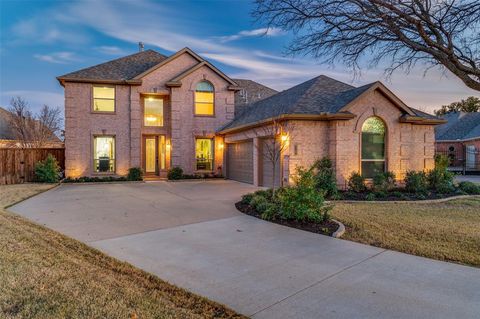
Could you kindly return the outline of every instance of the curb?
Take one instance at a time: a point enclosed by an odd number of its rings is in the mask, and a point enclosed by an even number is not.
[[[391,201],[383,200],[385,201],[377,200],[370,201],[364,200],[334,200],[324,201],[327,203],[345,203],[350,204],[359,203],[378,204],[382,204],[391,203],[395,204],[416,203],[414,204],[423,203],[427,204],[430,203],[438,203],[445,202],[458,199],[473,198],[480,198],[480,195],[459,195],[450,197],[437,199],[417,200],[400,200]]]
[[[59,184],[64,185],[88,185],[115,184],[138,184],[147,182],[145,181],[111,181],[109,182],[62,182]]]
[[[345,232],[345,226],[339,221],[334,219],[330,219],[334,222],[337,223],[339,227],[338,227],[337,231],[334,232],[331,236],[335,238],[340,238]]]

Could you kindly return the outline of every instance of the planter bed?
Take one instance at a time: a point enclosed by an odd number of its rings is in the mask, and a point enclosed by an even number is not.
[[[338,229],[339,225],[331,220],[321,223],[301,222],[290,220],[275,219],[270,221],[281,225],[290,227],[319,234],[331,236]],[[260,215],[251,205],[240,202],[237,202],[235,205],[238,210],[243,213],[263,220]]]
[[[414,193],[410,193],[400,190],[396,190],[388,193],[383,196],[379,196],[372,192],[366,192],[358,193],[346,191],[339,191],[339,198],[328,198],[328,200],[335,201],[400,201],[415,201],[428,200],[443,199],[457,196],[466,194],[462,192],[454,192],[447,194],[443,194],[434,192],[430,192],[424,195],[419,195]],[[369,194],[374,194],[375,196],[373,199],[368,197]]]

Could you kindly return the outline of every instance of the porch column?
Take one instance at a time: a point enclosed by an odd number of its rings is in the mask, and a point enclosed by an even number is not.
[[[261,149],[260,140],[258,137],[254,137],[253,140],[253,185],[255,186],[259,186],[259,175],[261,170],[260,169],[260,158],[261,154],[260,153]]]

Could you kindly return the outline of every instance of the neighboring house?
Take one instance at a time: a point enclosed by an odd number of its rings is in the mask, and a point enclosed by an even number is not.
[[[447,155],[450,159],[451,170],[480,171],[480,112],[467,113],[463,112],[451,112],[441,117],[448,122],[435,128],[436,142],[436,153]]]
[[[18,148],[23,146],[22,142],[16,139],[15,133],[10,124],[10,117],[12,116],[11,112],[1,107],[0,108],[0,148]],[[52,132],[52,137],[50,141],[48,141],[45,145],[46,148],[50,147],[53,148],[61,148],[64,146],[62,141],[56,136]]]
[[[87,175],[126,174],[129,167],[141,166],[146,173],[164,177],[169,168],[179,166],[187,173],[220,173],[229,178],[257,185],[270,186],[273,181],[273,165],[262,156],[265,144],[272,141],[272,132],[268,130],[273,121],[287,124],[288,130],[274,136],[277,143],[287,143],[276,167],[276,184],[287,183],[298,165],[308,166],[321,156],[328,156],[334,161],[338,184],[342,186],[352,171],[358,171],[370,178],[376,171],[391,170],[401,179],[407,170],[422,170],[433,168],[434,144],[434,126],[445,121],[407,106],[379,82],[357,88],[324,76],[320,76],[281,92],[277,92],[253,81],[232,79],[186,47],[170,57],[148,50],[58,77],[65,90],[65,111],[66,175],[73,177]]]

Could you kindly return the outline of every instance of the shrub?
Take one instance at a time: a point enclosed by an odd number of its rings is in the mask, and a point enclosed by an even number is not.
[[[261,213],[261,218],[265,220],[275,220],[278,215],[279,208],[277,204],[273,202],[268,202],[263,213]]]
[[[428,184],[430,188],[440,193],[452,193],[455,189],[453,182],[454,174],[447,170],[449,162],[448,156],[443,155],[435,155],[435,168],[427,173],[427,178]]]
[[[293,186],[283,188],[280,192],[277,193],[279,208],[279,215],[281,219],[293,220],[303,222],[321,222],[330,219],[329,212],[331,207],[325,205],[323,194],[315,189],[315,179],[312,170],[306,170],[299,167],[295,178],[295,185]]]
[[[376,195],[374,193],[370,193],[365,196],[365,200],[370,201],[372,201],[376,199]]]
[[[71,178],[69,177],[63,180],[64,183],[84,183],[105,182],[112,182],[123,181],[127,181],[127,178],[123,176],[119,177],[112,176],[100,177],[94,177],[82,176],[84,177],[75,178]]]
[[[430,188],[440,193],[446,194],[454,191],[455,189],[453,182],[454,174],[446,170],[438,169],[440,168],[436,168],[428,172],[427,177],[428,184]]]
[[[326,197],[331,197],[337,194],[338,192],[336,181],[335,173],[333,169],[332,161],[328,157],[324,157],[321,159],[316,161],[312,166],[312,168],[315,172],[314,176],[315,180],[315,186],[318,190],[323,192]]]
[[[385,193],[392,189],[395,185],[395,174],[392,172],[389,171],[385,172],[381,172],[376,174],[373,178],[373,188],[375,192],[384,193]]]
[[[133,167],[129,169],[127,177],[127,180],[132,181],[139,181],[143,180],[143,172],[142,168],[138,167]]]
[[[352,172],[348,180],[348,189],[354,192],[358,193],[363,192],[366,190],[365,179],[362,175],[357,172]]]
[[[251,200],[250,203],[250,204],[258,213],[263,214],[266,210],[268,206],[269,202],[264,196],[258,195],[254,195]]]
[[[45,160],[37,162],[35,166],[35,177],[36,181],[46,183],[55,183],[59,181],[60,168],[57,161],[53,155],[49,154]]]
[[[170,180],[177,180],[182,179],[183,175],[183,169],[179,167],[173,167],[168,171],[167,178]]]
[[[468,181],[461,181],[458,186],[460,190],[461,190],[466,193],[469,194],[473,195],[480,194],[480,185],[478,185],[472,182]]]
[[[254,195],[259,196],[266,197],[264,198],[271,200],[273,196],[273,189],[269,188],[271,189],[263,190],[259,190],[254,192]]]
[[[251,201],[254,195],[253,193],[248,193],[250,194],[246,194],[242,196],[242,198],[241,203],[244,204],[250,204]]]
[[[406,173],[405,182],[405,189],[410,193],[421,193],[423,194],[427,192],[428,185],[427,182],[427,177],[424,171],[409,171]]]

